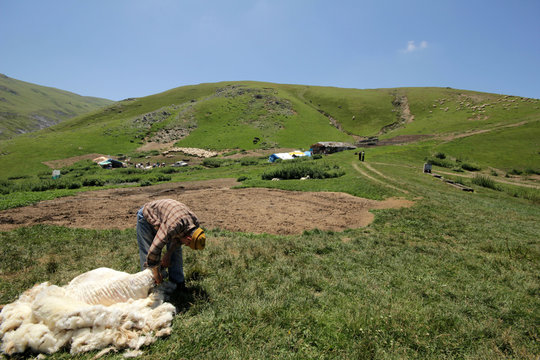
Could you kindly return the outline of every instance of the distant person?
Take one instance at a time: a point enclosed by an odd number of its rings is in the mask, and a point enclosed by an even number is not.
[[[146,203],[137,213],[137,239],[139,250],[141,271],[148,267],[168,269],[168,280],[176,285],[177,290],[181,291],[185,289],[185,281],[183,267],[182,245],[186,245],[195,250],[201,250],[205,248],[206,237],[203,229],[199,228],[199,221],[195,214],[184,204],[172,199],[162,199]],[[163,281],[163,276],[160,271],[154,271],[154,275],[157,285]],[[167,245],[167,251],[161,257],[162,249]]]
[[[359,159],[359,161],[364,161],[365,152],[363,151],[362,151],[358,153]]]

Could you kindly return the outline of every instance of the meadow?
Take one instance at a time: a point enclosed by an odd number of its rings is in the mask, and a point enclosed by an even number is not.
[[[371,176],[402,187],[406,194],[367,180],[351,166],[357,159],[353,152],[344,152],[319,159],[296,162],[325,168],[337,166],[344,172],[341,176],[327,179],[268,181],[262,180],[262,173],[291,164],[269,164],[262,157],[233,161],[222,158],[218,166],[180,171],[168,174],[178,181],[190,171],[198,179],[226,176],[244,176],[243,186],[269,185],[298,190],[324,191],[341,189],[374,198],[400,195],[416,200],[415,206],[407,209],[375,211],[376,219],[370,226],[337,233],[314,229],[294,236],[228,232],[222,229],[209,229],[207,248],[201,252],[184,251],[188,292],[172,299],[178,310],[172,335],[145,349],[142,358],[242,359],[247,358],[333,358],[388,359],[407,358],[438,359],[535,358],[539,354],[538,335],[539,281],[538,202],[469,182],[475,189],[474,193],[459,191],[421,172],[421,161],[404,164],[400,158],[412,152],[396,146],[393,150],[383,148],[369,150]],[[14,301],[20,293],[36,283],[47,281],[62,285],[80,273],[102,266],[136,273],[138,260],[134,230],[87,230],[37,225],[0,234],[0,303]],[[71,357],[66,353],[56,353],[51,359]],[[73,167],[73,174],[84,169],[84,163]],[[122,354],[110,354],[105,358],[121,358]],[[77,358],[92,358],[94,352]]]
[[[242,187],[262,187],[301,191],[336,191],[370,199],[405,198],[416,202],[411,208],[374,210],[375,220],[369,225],[336,232],[313,228],[295,236],[233,232],[218,228],[207,229],[208,240],[204,252],[183,251],[188,291],[170,299],[178,310],[171,335],[144,349],[143,359],[537,359],[540,354],[540,252],[538,128],[538,100],[445,89],[417,88],[361,90],[245,82],[200,85],[175,89],[146,98],[126,100],[46,130],[0,142],[0,163],[6,170],[0,175],[0,211],[95,189],[148,186],[164,183],[225,178],[236,178]],[[45,280],[61,286],[83,272],[102,266],[129,272],[139,271],[135,230],[86,230],[38,224],[0,233],[0,304],[12,302],[26,289]],[[145,170],[131,168],[106,170],[87,160],[61,168],[62,178],[51,180],[51,170],[41,162],[91,153],[102,153],[142,160],[159,154],[136,150],[147,139],[174,128],[191,129],[190,135],[176,142],[177,146],[192,146],[223,151],[218,157],[190,162],[188,167]],[[424,140],[408,144],[357,149],[324,156],[270,163],[267,156],[229,156],[280,146],[307,150],[312,143],[322,140],[353,141],[351,133],[367,136],[431,135]],[[379,135],[379,130],[400,120],[394,99],[406,94],[415,121]],[[422,171],[423,163],[433,163],[433,172],[472,188],[475,192],[464,192]],[[65,351],[50,355],[51,359],[73,358]],[[341,131],[329,123],[329,114],[343,126]],[[121,359],[122,353],[111,353],[102,358]],[[81,359],[92,359],[94,352],[75,356]],[[365,162],[358,161],[359,150],[365,150]],[[13,358],[35,357],[27,352]]]

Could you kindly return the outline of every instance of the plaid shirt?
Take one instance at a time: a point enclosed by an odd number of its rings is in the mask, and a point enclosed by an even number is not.
[[[169,248],[183,237],[190,234],[199,226],[199,222],[197,218],[187,206],[175,200],[169,199],[157,200],[145,204],[143,210],[143,215],[147,222],[154,226],[157,232],[149,249],[146,262],[148,266],[153,266],[159,264],[162,249],[165,245]]]

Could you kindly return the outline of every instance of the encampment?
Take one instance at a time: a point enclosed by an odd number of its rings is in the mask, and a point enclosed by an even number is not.
[[[103,168],[119,168],[126,167],[126,166],[123,162],[113,159],[102,156],[94,159],[92,160],[95,162]]]

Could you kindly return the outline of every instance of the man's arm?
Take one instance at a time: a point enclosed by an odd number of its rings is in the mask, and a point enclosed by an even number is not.
[[[146,265],[150,267],[160,264],[162,250],[165,245],[169,240],[171,236],[166,230],[166,228],[162,225],[158,230],[156,234],[148,251],[146,262]]]
[[[170,265],[171,261],[171,257],[175,250],[180,246],[178,241],[171,240],[171,245],[167,247],[167,251],[164,255],[161,260],[161,266],[164,268],[168,268]]]

